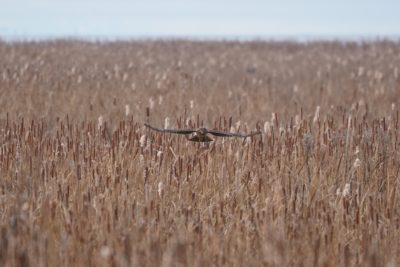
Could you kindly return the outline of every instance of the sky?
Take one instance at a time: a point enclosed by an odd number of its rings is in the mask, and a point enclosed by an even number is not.
[[[302,38],[400,38],[400,1],[392,0],[338,0],[334,1],[296,0],[196,0],[145,0],[141,1],[127,0],[0,0],[0,38],[61,38],[65,37],[92,38],[118,38],[123,39],[148,38]]]

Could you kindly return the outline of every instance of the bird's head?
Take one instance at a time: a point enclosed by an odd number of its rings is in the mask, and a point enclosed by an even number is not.
[[[209,131],[205,128],[200,128],[198,129],[197,129],[196,133],[199,135],[203,136],[207,134],[208,132]]]

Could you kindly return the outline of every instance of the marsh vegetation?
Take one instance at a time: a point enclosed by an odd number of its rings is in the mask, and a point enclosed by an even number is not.
[[[362,43],[316,42],[305,44],[282,42],[213,42],[159,41],[95,43],[71,41],[0,43],[0,266],[398,266],[400,262],[400,216],[399,181],[400,159],[399,149],[400,47],[398,43],[382,41]],[[149,131],[144,122],[166,128],[199,127],[235,132],[263,131],[261,135],[245,139],[219,138],[207,145],[187,141],[185,137]]]

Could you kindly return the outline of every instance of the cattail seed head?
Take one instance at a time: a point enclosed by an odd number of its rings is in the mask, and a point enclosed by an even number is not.
[[[166,117],[164,123],[164,128],[168,129],[170,126],[170,118],[168,117]]]
[[[353,167],[356,169],[358,169],[361,165],[362,162],[361,161],[359,158],[355,158],[357,159],[354,161]]]
[[[140,145],[140,147],[144,147],[146,144],[146,135],[142,135],[139,141]]]
[[[274,125],[276,120],[276,113],[272,113],[271,116],[271,124]]]
[[[351,191],[351,187],[350,183],[346,183],[343,190],[342,195],[344,197],[346,197],[350,195]]]
[[[314,123],[318,122],[320,115],[320,106],[317,106],[316,109],[313,121]]]
[[[125,105],[125,115],[128,117],[130,113],[130,109],[129,105]]]
[[[103,121],[103,116],[99,116],[98,119],[98,129],[99,129],[103,126],[104,120]]]
[[[271,125],[269,121],[266,121],[264,124],[264,131],[265,133],[269,133],[271,129]]]
[[[300,116],[297,114],[295,117],[295,126],[299,126],[301,121]]]
[[[108,259],[110,258],[112,254],[112,250],[111,248],[107,246],[103,246],[102,248],[101,246],[100,253],[101,257],[105,258],[103,259]]]
[[[237,121],[235,125],[237,131],[239,129],[241,125],[241,121]]]
[[[354,154],[354,155],[358,155],[360,152],[359,146],[356,146],[356,148]]]
[[[339,188],[337,188],[336,192],[336,196],[340,197],[342,194],[341,189]]]
[[[163,182],[159,182],[158,185],[158,194],[160,198],[162,198],[164,193],[164,186]]]
[[[149,100],[149,105],[150,109],[153,109],[155,104],[154,100],[155,99],[151,98]]]

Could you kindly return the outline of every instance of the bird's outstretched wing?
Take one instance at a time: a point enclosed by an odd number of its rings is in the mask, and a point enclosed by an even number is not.
[[[260,134],[261,134],[261,132],[249,133],[251,134],[235,133],[226,132],[215,130],[210,130],[207,132],[215,136],[224,137],[240,137],[245,138]]]
[[[155,131],[166,133],[184,134],[190,134],[196,132],[196,129],[169,129],[157,128],[150,125],[146,123],[144,123],[145,126]]]

